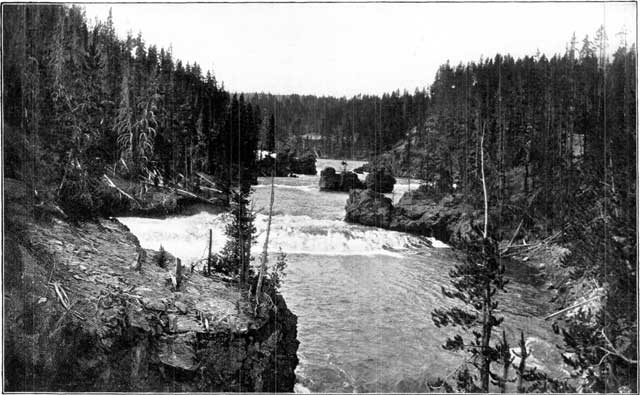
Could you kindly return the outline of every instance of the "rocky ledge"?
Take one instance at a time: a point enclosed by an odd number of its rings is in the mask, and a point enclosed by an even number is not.
[[[366,176],[365,181],[367,188],[380,193],[392,193],[396,180],[393,176],[390,171],[384,168],[379,169],[375,169]]]
[[[294,152],[287,150],[283,150],[274,155],[270,154],[259,160],[257,164],[258,168],[258,175],[267,177],[271,176],[275,169],[275,177],[287,177],[296,174],[317,175],[316,164],[316,157],[312,152],[307,152],[299,156]]]
[[[273,308],[262,309],[256,317],[246,293],[219,279],[204,276],[187,268],[178,290],[171,278],[176,269],[172,258],[164,268],[156,264],[157,252],[141,248],[137,239],[118,220],[104,220],[73,225],[55,216],[36,213],[23,202],[29,201],[29,194],[23,184],[5,181],[5,206],[4,313],[5,325],[4,344],[5,388],[9,391],[208,391],[247,391],[278,392],[293,391],[297,362],[297,317],[289,311],[281,295],[272,294]]]
[[[369,189],[365,190],[351,190],[346,205],[346,214],[345,221],[359,224],[412,233],[425,236],[433,237],[445,243],[455,244],[463,240],[469,240],[476,237],[472,226],[482,226],[482,213],[464,203],[461,195],[447,195],[439,200],[421,188],[405,193],[396,205],[394,206],[391,200],[382,194]]]
[[[350,190],[357,189],[361,189],[365,187],[364,183],[358,178],[357,174],[349,171],[344,171],[338,174],[333,167],[327,167],[320,172],[319,190],[324,191],[349,192]]]

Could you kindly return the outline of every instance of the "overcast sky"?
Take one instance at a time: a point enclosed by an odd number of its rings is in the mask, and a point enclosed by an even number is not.
[[[129,30],[135,35],[140,31],[147,44],[173,48],[174,57],[190,63],[199,62],[204,72],[211,69],[229,91],[285,93],[349,96],[360,93],[379,94],[385,92],[428,86],[433,80],[438,66],[448,60],[453,64],[492,57],[498,52],[518,56],[536,53],[537,49],[546,54],[563,53],[574,31],[580,43],[585,34],[592,36],[600,25],[606,26],[611,46],[617,47],[620,40],[619,32],[626,26],[628,42],[635,42],[636,10],[634,3],[523,3],[319,4],[96,4],[85,6],[88,18],[105,20],[111,7],[117,32],[123,38]]]

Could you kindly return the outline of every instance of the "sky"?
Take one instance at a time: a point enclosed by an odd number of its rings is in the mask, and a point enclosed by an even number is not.
[[[380,94],[396,90],[413,92],[415,88],[429,87],[439,66],[447,61],[454,65],[506,53],[516,56],[533,55],[538,51],[549,55],[563,53],[574,31],[580,44],[586,33],[592,37],[599,26],[605,25],[611,47],[617,47],[622,35],[616,34],[626,29],[628,43],[635,42],[637,13],[635,4],[630,2],[573,2],[569,3],[466,3],[266,4],[86,4],[85,9],[89,20],[106,20],[111,7],[117,34],[122,37],[140,32],[147,44],[165,48],[172,47],[174,58],[190,63],[197,62],[204,72],[211,69],[219,81],[223,81],[227,90],[234,92],[268,92],[276,94],[307,94],[341,96],[352,96],[358,94]]]

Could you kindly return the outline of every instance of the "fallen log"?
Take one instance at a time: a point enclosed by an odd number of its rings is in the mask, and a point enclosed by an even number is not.
[[[575,304],[569,307],[563,309],[544,317],[544,320],[547,320],[561,314],[576,308],[593,301],[602,297],[604,295],[597,295],[593,297],[581,302]]]
[[[217,187],[216,183],[208,177],[208,176],[201,172],[195,172],[195,174],[214,187]],[[221,192],[216,188],[214,188],[216,191]]]
[[[205,190],[214,192],[223,194],[221,193],[224,193],[218,189],[209,187],[201,186],[198,188]]]
[[[105,179],[107,185],[115,189],[120,193],[136,203],[138,207],[138,208],[142,208],[142,206],[138,201],[138,200],[133,197],[120,188],[116,185],[113,182],[106,174],[103,174],[103,178]]]
[[[508,251],[508,250],[511,246],[513,243],[523,224],[524,220],[525,219],[522,219],[519,224],[514,233],[511,239],[508,244],[501,252],[503,254]]]
[[[200,201],[204,203],[215,205],[216,203],[215,201],[207,199],[191,192],[175,187],[160,185],[156,186],[152,184],[147,182],[143,182],[143,184],[149,185],[171,191],[180,196],[185,197],[192,198]]]
[[[195,199],[204,203],[215,205],[216,203],[213,201],[202,197],[190,192],[176,188],[174,190],[176,194],[180,196],[187,197]]]

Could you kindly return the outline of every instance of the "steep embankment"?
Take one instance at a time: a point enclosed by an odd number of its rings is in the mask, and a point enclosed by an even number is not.
[[[483,213],[465,203],[462,195],[447,195],[439,199],[429,194],[422,187],[413,191],[405,193],[395,206],[390,199],[381,194],[371,190],[352,190],[347,201],[345,221],[355,223],[425,236],[433,237],[445,243],[455,246],[464,240],[468,241],[481,237],[474,229],[481,229],[483,222]],[[568,249],[554,243],[553,236],[546,240],[530,240],[529,244],[510,244],[508,240],[500,243],[503,258],[510,259],[510,272],[517,271],[519,276],[524,276],[522,281],[532,281],[549,293],[545,295],[557,310],[592,299],[603,293],[593,282],[574,278],[572,268],[562,263],[570,253]],[[581,305],[581,309],[598,310],[600,301]],[[490,224],[497,221],[490,219]]]
[[[463,239],[472,239],[477,237],[471,225],[481,225],[481,213],[463,202],[462,196],[456,195],[446,196],[439,200],[435,199],[422,188],[405,193],[395,206],[389,198],[370,189],[362,190],[351,190],[346,205],[346,214],[345,221],[364,225],[381,227],[387,229],[411,233],[419,235],[433,237],[445,243],[454,244]]]
[[[5,341],[5,389],[12,391],[292,391],[295,380],[294,370],[297,365],[297,317],[289,311],[282,297],[273,295],[276,308],[262,310],[255,318],[246,294],[218,279],[205,277],[187,268],[179,290],[174,289],[171,278],[176,266],[171,262],[164,268],[156,265],[157,252],[141,249],[137,239],[117,220],[103,220],[75,225],[48,215],[36,215],[24,202],[30,194],[24,184],[5,179],[5,257],[4,261]]]

